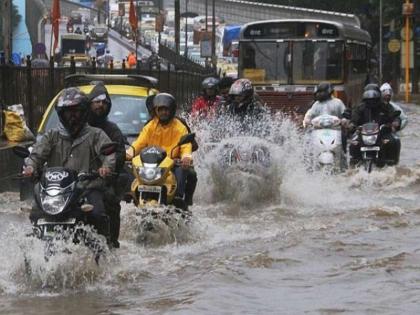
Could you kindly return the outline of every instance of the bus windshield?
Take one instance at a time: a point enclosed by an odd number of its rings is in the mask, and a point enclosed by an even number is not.
[[[249,79],[255,83],[281,83],[286,84],[288,81],[288,71],[287,58],[288,42],[241,42],[240,47],[240,64],[239,69],[241,69],[240,77],[244,77]]]
[[[343,81],[343,63],[344,45],[343,41],[335,41],[298,40],[294,41],[266,41],[242,41],[240,44],[239,76],[250,79],[255,84],[316,84],[327,80],[333,83],[338,83]],[[291,47],[291,53],[289,58],[289,47]]]
[[[327,41],[299,41],[293,42],[292,57],[292,70],[293,68],[292,80],[293,84],[316,84],[322,81],[329,81],[333,83],[340,83],[343,79],[343,60],[344,46],[342,41],[327,42]]]

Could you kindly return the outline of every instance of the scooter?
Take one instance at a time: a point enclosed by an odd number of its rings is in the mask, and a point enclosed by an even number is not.
[[[312,129],[310,134],[312,155],[312,161],[313,169],[323,170],[332,172],[343,171],[345,168],[345,154],[343,151],[342,140],[341,121],[338,117],[331,115],[323,114],[311,120]]]
[[[89,191],[88,186],[93,180],[99,177],[98,172],[86,173],[78,173],[77,171],[63,167],[46,167],[42,172],[38,181],[34,187],[34,198],[39,211],[31,213],[31,220],[33,224],[33,230],[32,235],[46,242],[44,257],[47,261],[57,250],[52,242],[56,239],[67,239],[72,238],[73,243],[83,243],[94,251],[95,255],[95,259],[98,263],[100,253],[102,250],[99,239],[92,235],[88,235],[82,226],[89,223],[88,213],[93,210],[93,205],[87,203],[86,196]],[[16,155],[22,158],[29,158],[30,153],[28,149],[24,147],[17,146],[12,149]],[[100,151],[101,155],[109,155],[115,152],[115,143],[111,143],[103,146]],[[109,222],[106,222],[104,227],[100,227],[109,231]]]
[[[139,241],[144,241],[147,237],[147,232],[153,232],[158,224],[163,223],[169,226],[174,219],[179,220],[186,224],[190,221],[191,214],[184,200],[175,197],[175,193],[177,189],[177,182],[173,171],[175,166],[180,162],[172,158],[174,149],[184,144],[190,143],[194,140],[195,134],[191,133],[182,137],[179,142],[171,151],[170,157],[165,150],[157,146],[150,146],[143,149],[140,154],[133,158],[131,162],[131,167],[135,178],[131,186],[131,192],[134,204],[138,207],[136,214],[140,219],[140,232]]]

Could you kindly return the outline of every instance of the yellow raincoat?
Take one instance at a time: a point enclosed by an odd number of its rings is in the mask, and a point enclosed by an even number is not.
[[[173,157],[170,156],[172,148],[174,148],[178,143],[181,137],[189,133],[187,129],[178,119],[172,119],[168,124],[164,125],[159,123],[159,119],[156,117],[146,124],[136,140],[134,141],[132,145],[135,149],[135,155],[138,155],[142,149],[148,146],[152,146],[152,145],[161,147],[166,150],[168,157],[175,158],[191,157],[192,151],[192,147],[191,143],[188,143],[176,148],[173,152]]]

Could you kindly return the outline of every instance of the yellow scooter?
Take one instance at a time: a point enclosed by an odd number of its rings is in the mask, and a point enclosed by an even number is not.
[[[135,178],[132,183],[131,188],[131,193],[134,203],[138,208],[136,214],[140,217],[139,228],[139,233],[137,239],[139,243],[151,243],[155,245],[167,243],[184,238],[182,226],[187,226],[191,218],[191,214],[187,207],[186,203],[181,200],[174,198],[177,187],[177,183],[173,170],[177,163],[172,157],[174,149],[184,144],[190,143],[195,139],[195,134],[191,133],[182,137],[179,142],[171,151],[170,157],[165,150],[157,146],[150,146],[143,149],[140,154],[133,158],[131,163],[133,173]]]
[[[173,169],[177,162],[172,156],[174,149],[184,144],[190,143],[194,140],[195,134],[191,133],[182,137],[179,142],[171,151],[171,156],[167,156],[166,151],[158,146],[150,146],[143,149],[137,156],[132,159],[132,169],[135,178],[131,186],[131,191],[135,205],[138,207],[145,207],[149,205],[172,205],[177,187],[176,179],[174,174]],[[177,207],[186,208],[182,205],[173,205]]]

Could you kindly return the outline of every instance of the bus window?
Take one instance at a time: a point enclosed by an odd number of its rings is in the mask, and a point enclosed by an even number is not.
[[[293,42],[293,51],[292,55],[293,71],[292,80],[294,84],[317,84],[322,81],[342,82],[343,78],[343,61],[342,63],[343,46],[342,42],[308,41]]]
[[[240,46],[240,67],[241,71],[240,76],[249,78],[254,83],[283,83],[283,84],[287,83],[288,76],[287,65],[287,49],[288,45],[287,43],[265,42],[243,42]]]

